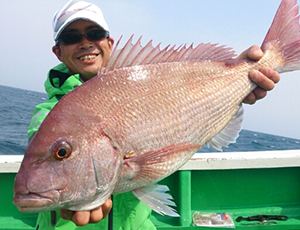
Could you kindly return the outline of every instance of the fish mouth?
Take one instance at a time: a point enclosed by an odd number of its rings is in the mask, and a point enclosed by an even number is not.
[[[60,193],[56,190],[52,190],[50,191],[38,193],[34,193],[30,192],[25,194],[16,193],[13,198],[13,202],[17,207],[20,212],[31,212],[29,213],[35,212],[39,212],[49,210],[53,210],[55,206],[59,205],[58,204]]]

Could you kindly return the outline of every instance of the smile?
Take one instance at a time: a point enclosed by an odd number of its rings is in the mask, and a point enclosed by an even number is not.
[[[82,61],[86,61],[95,59],[98,55],[94,54],[96,55],[85,55],[78,58],[78,59]]]

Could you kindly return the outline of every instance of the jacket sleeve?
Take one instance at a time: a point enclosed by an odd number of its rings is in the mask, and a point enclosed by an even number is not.
[[[47,115],[54,106],[58,101],[58,99],[57,97],[53,97],[47,101],[36,106],[36,107],[33,114],[28,131],[28,136],[29,142],[33,136],[33,134],[35,134],[39,128],[41,124]]]

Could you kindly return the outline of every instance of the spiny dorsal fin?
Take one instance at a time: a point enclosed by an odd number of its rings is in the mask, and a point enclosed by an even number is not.
[[[234,57],[236,56],[234,51],[230,48],[225,46],[218,46],[218,44],[214,44],[206,43],[208,44],[201,43],[194,48],[192,43],[189,47],[185,44],[175,48],[175,45],[170,48],[170,44],[161,50],[159,47],[160,43],[154,47],[151,40],[144,46],[141,45],[141,41],[142,37],[139,38],[136,43],[133,43],[133,34],[126,43],[122,49],[117,49],[123,36],[121,36],[112,52],[110,59],[106,67],[101,70],[101,74],[106,73],[114,69],[115,69],[137,65],[141,65],[154,64],[168,62],[193,61],[202,61],[206,60],[227,62],[231,61],[232,63]]]

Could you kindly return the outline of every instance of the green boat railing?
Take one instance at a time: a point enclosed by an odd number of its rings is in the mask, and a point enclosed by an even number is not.
[[[169,186],[170,192],[174,198],[180,218],[174,218],[163,216],[153,213],[151,217],[152,222],[156,225],[158,230],[183,229],[210,229],[206,227],[193,226],[193,222],[192,217],[195,212],[208,212],[221,213],[226,212],[231,214],[234,220],[239,216],[270,215],[286,215],[289,219],[285,221],[276,221],[276,225],[244,225],[245,221],[239,222],[235,222],[235,229],[300,229],[300,150],[289,150],[285,151],[245,152],[207,153],[196,153],[182,168],[172,175],[160,182]],[[20,166],[23,156],[6,156],[0,156],[0,179],[1,183],[0,216],[0,229],[34,229],[37,214],[28,214],[20,213],[12,203],[13,189],[14,178]],[[228,229],[226,228],[216,228],[219,229]]]

